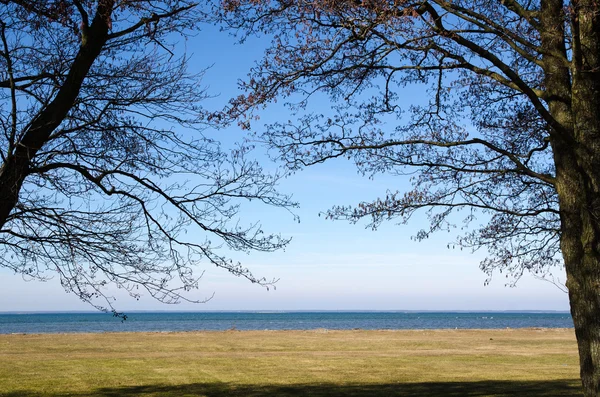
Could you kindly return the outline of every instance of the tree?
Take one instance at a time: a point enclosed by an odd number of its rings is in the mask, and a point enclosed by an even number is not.
[[[274,189],[279,176],[265,173],[241,146],[229,152],[202,133],[206,125],[200,101],[207,97],[200,83],[201,73],[188,73],[188,59],[175,44],[196,31],[203,17],[196,3],[185,0],[144,1],[136,0],[4,0],[0,6],[0,157],[0,265],[28,278],[45,279],[57,274],[64,289],[99,308],[113,310],[113,299],[105,287],[110,284],[126,289],[132,297],[139,298],[144,290],[159,301],[170,303],[191,299],[185,292],[198,287],[197,263],[204,261],[269,287],[271,281],[256,277],[228,256],[228,250],[273,251],[288,243],[277,235],[264,234],[259,223],[245,225],[237,219],[241,203],[250,199],[286,209],[294,203]]]
[[[517,278],[526,271],[543,274],[564,265],[573,320],[579,348],[582,381],[586,397],[600,394],[600,4],[590,0],[451,0],[225,0],[216,5],[219,19],[243,38],[251,34],[265,34],[272,38],[271,45],[241,85],[246,94],[234,99],[220,117],[235,119],[249,129],[256,110],[279,98],[286,98],[295,117],[290,121],[268,126],[261,136],[292,171],[338,157],[351,159],[365,175],[381,172],[412,175],[412,190],[404,192],[390,191],[387,196],[351,207],[339,206],[329,210],[328,217],[353,221],[368,217],[373,227],[390,218],[407,222],[416,210],[427,210],[431,224],[416,236],[423,239],[436,230],[452,228],[461,209],[467,230],[457,243],[464,247],[488,249],[489,256],[480,266],[488,273],[506,272]],[[398,103],[413,89],[420,87],[429,99],[403,108]],[[312,98],[327,98],[333,105],[333,115],[310,111]]]

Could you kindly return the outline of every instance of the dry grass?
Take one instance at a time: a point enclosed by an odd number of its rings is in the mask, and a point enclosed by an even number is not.
[[[573,330],[557,329],[501,330],[375,331],[246,331],[166,333],[49,334],[43,335],[0,335],[0,397],[17,396],[225,396],[307,395],[320,396],[412,396],[416,395],[439,396],[534,396],[579,395],[577,350]]]

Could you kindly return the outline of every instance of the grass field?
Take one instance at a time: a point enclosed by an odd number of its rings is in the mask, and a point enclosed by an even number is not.
[[[306,396],[580,396],[576,343],[573,330],[557,329],[500,330],[372,331],[233,331],[217,332],[0,335],[0,397],[65,396]]]

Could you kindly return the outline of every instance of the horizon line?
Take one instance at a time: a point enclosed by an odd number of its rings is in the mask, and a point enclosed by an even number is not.
[[[251,313],[258,314],[281,313],[559,313],[570,314],[570,310],[518,309],[501,310],[493,309],[450,309],[446,310],[430,309],[413,309],[409,310],[397,309],[381,309],[297,309],[290,310],[282,309],[256,309],[238,310],[234,309],[220,310],[172,310],[151,309],[147,310],[125,310],[117,311],[117,313]],[[6,311],[0,310],[0,315],[5,314],[108,314],[112,315],[114,312],[105,312],[97,310],[8,310]]]

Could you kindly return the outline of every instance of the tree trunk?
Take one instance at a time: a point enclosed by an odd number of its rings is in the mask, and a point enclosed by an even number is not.
[[[594,102],[591,91],[595,89],[591,81],[586,83],[575,78],[573,82],[573,99],[574,134],[567,139],[553,144],[556,164],[556,184],[559,200],[561,223],[561,248],[566,270],[570,304],[578,345],[580,361],[580,373],[585,397],[600,397],[600,160],[600,114],[593,110]]]
[[[594,219],[586,201],[579,193],[582,189],[572,189],[570,192],[565,185],[561,198],[561,216],[562,224],[561,247],[565,263],[571,311],[577,339],[580,359],[580,373],[585,397],[600,397],[600,268],[599,223],[598,218]],[[577,187],[571,184],[571,188]]]
[[[561,248],[566,270],[571,311],[579,349],[581,378],[585,397],[600,397],[600,75],[600,27],[596,0],[582,0],[571,3],[570,14],[571,54],[567,53],[565,43],[564,0],[542,0],[541,5],[541,38],[548,107],[555,120],[562,126],[562,130],[553,130],[550,137],[553,149],[556,172],[556,189],[558,194],[561,225]]]
[[[559,197],[561,224],[561,248],[565,264],[571,309],[579,348],[581,371],[581,376],[586,396],[600,396],[600,116],[594,104],[593,96],[583,95],[581,91],[590,91],[598,89],[590,81],[586,88],[577,88],[581,84],[574,78],[573,97],[588,98],[585,102],[574,100],[573,104],[575,119],[575,141],[566,142],[556,146],[555,158],[560,159],[557,163],[557,190]]]
[[[588,253],[584,253],[584,257],[579,264],[571,264],[567,266],[569,296],[572,314],[578,346],[580,361],[580,373],[585,397],[600,396],[600,307],[599,290],[600,280],[598,269],[600,265],[599,257],[593,258]],[[567,253],[564,258],[571,257]]]
[[[559,200],[561,223],[561,248],[565,265],[571,310],[579,349],[582,382],[585,396],[600,397],[600,114],[598,110],[600,87],[587,76],[585,78],[573,77],[573,134],[560,143],[554,142],[556,173],[556,184]]]

